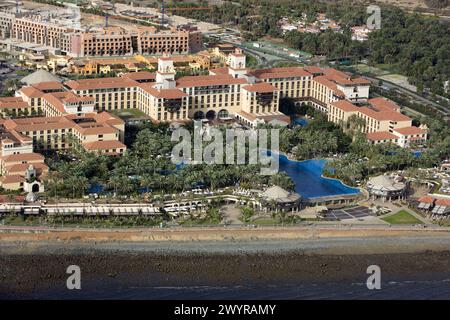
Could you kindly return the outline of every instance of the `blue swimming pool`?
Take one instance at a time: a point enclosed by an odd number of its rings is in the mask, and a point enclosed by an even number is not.
[[[327,160],[316,160],[296,161],[290,160],[284,155],[279,155],[280,163],[280,171],[286,172],[292,179],[296,186],[295,191],[305,198],[311,199],[321,197],[355,194],[360,193],[359,189],[347,186],[340,181],[335,179],[326,178],[322,177],[322,173]]]
[[[293,125],[296,126],[294,125],[306,126],[308,124],[308,120],[307,120],[303,118],[297,118],[293,120]]]

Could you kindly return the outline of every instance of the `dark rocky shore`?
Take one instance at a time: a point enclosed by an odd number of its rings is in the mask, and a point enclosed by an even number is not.
[[[381,267],[383,281],[446,279],[450,278],[450,251],[426,251],[410,253],[384,254],[312,254],[297,250],[276,252],[224,253],[169,252],[149,251],[142,252],[118,250],[102,250],[88,249],[81,252],[56,252],[44,253],[40,252],[14,253],[4,252],[0,254],[0,298],[34,298],[37,292],[63,292],[66,287],[66,268],[70,265],[79,265],[82,273],[82,289],[86,291],[98,289],[103,286],[105,290],[114,290],[119,286],[135,287],[212,286],[245,286],[252,285],[265,287],[284,284],[319,283],[339,282],[344,283],[365,282],[368,276],[366,272],[367,266],[375,264]],[[44,294],[43,297],[58,299],[58,295]]]

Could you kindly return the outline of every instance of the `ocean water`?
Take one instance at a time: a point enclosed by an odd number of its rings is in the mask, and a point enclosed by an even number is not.
[[[290,160],[284,155],[279,155],[279,159],[280,171],[286,172],[291,178],[295,184],[295,191],[305,198],[314,198],[328,196],[332,196],[354,194],[359,194],[359,189],[347,186],[338,180],[322,177],[323,170],[327,160],[314,160],[298,161]]]
[[[172,300],[296,300],[323,299],[331,300],[352,299],[415,299],[419,300],[444,299],[450,299],[450,279],[438,279],[434,280],[420,280],[386,281],[382,282],[380,290],[368,290],[364,282],[342,283],[308,283],[289,285],[270,284],[266,286],[241,286],[237,285],[229,286],[213,286],[207,285],[185,286],[162,286],[138,285],[115,282],[109,283],[92,281],[88,283],[80,290],[68,290],[64,288],[56,288],[34,293],[25,298],[38,299],[122,299],[145,300],[151,299]]]

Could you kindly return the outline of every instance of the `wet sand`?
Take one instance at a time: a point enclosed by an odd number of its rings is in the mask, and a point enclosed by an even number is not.
[[[64,292],[67,278],[66,269],[69,265],[77,265],[81,267],[84,292],[99,290],[111,294],[119,288],[165,287],[232,286],[258,286],[265,287],[311,283],[364,283],[368,277],[366,270],[369,265],[375,264],[381,267],[384,281],[450,279],[450,258],[449,239],[437,237],[413,237],[373,238],[354,238],[299,240],[226,241],[156,242],[90,242],[76,241],[0,242],[0,298],[33,298],[37,297],[56,298],[61,297],[60,292]],[[104,297],[99,293],[98,298]]]

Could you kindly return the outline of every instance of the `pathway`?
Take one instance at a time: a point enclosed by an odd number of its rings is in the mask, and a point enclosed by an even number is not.
[[[226,205],[220,208],[221,211],[223,215],[223,223],[225,223],[235,225],[240,225],[244,223],[238,219],[241,215],[241,212],[239,208],[235,205],[233,204],[229,204],[231,205]]]

